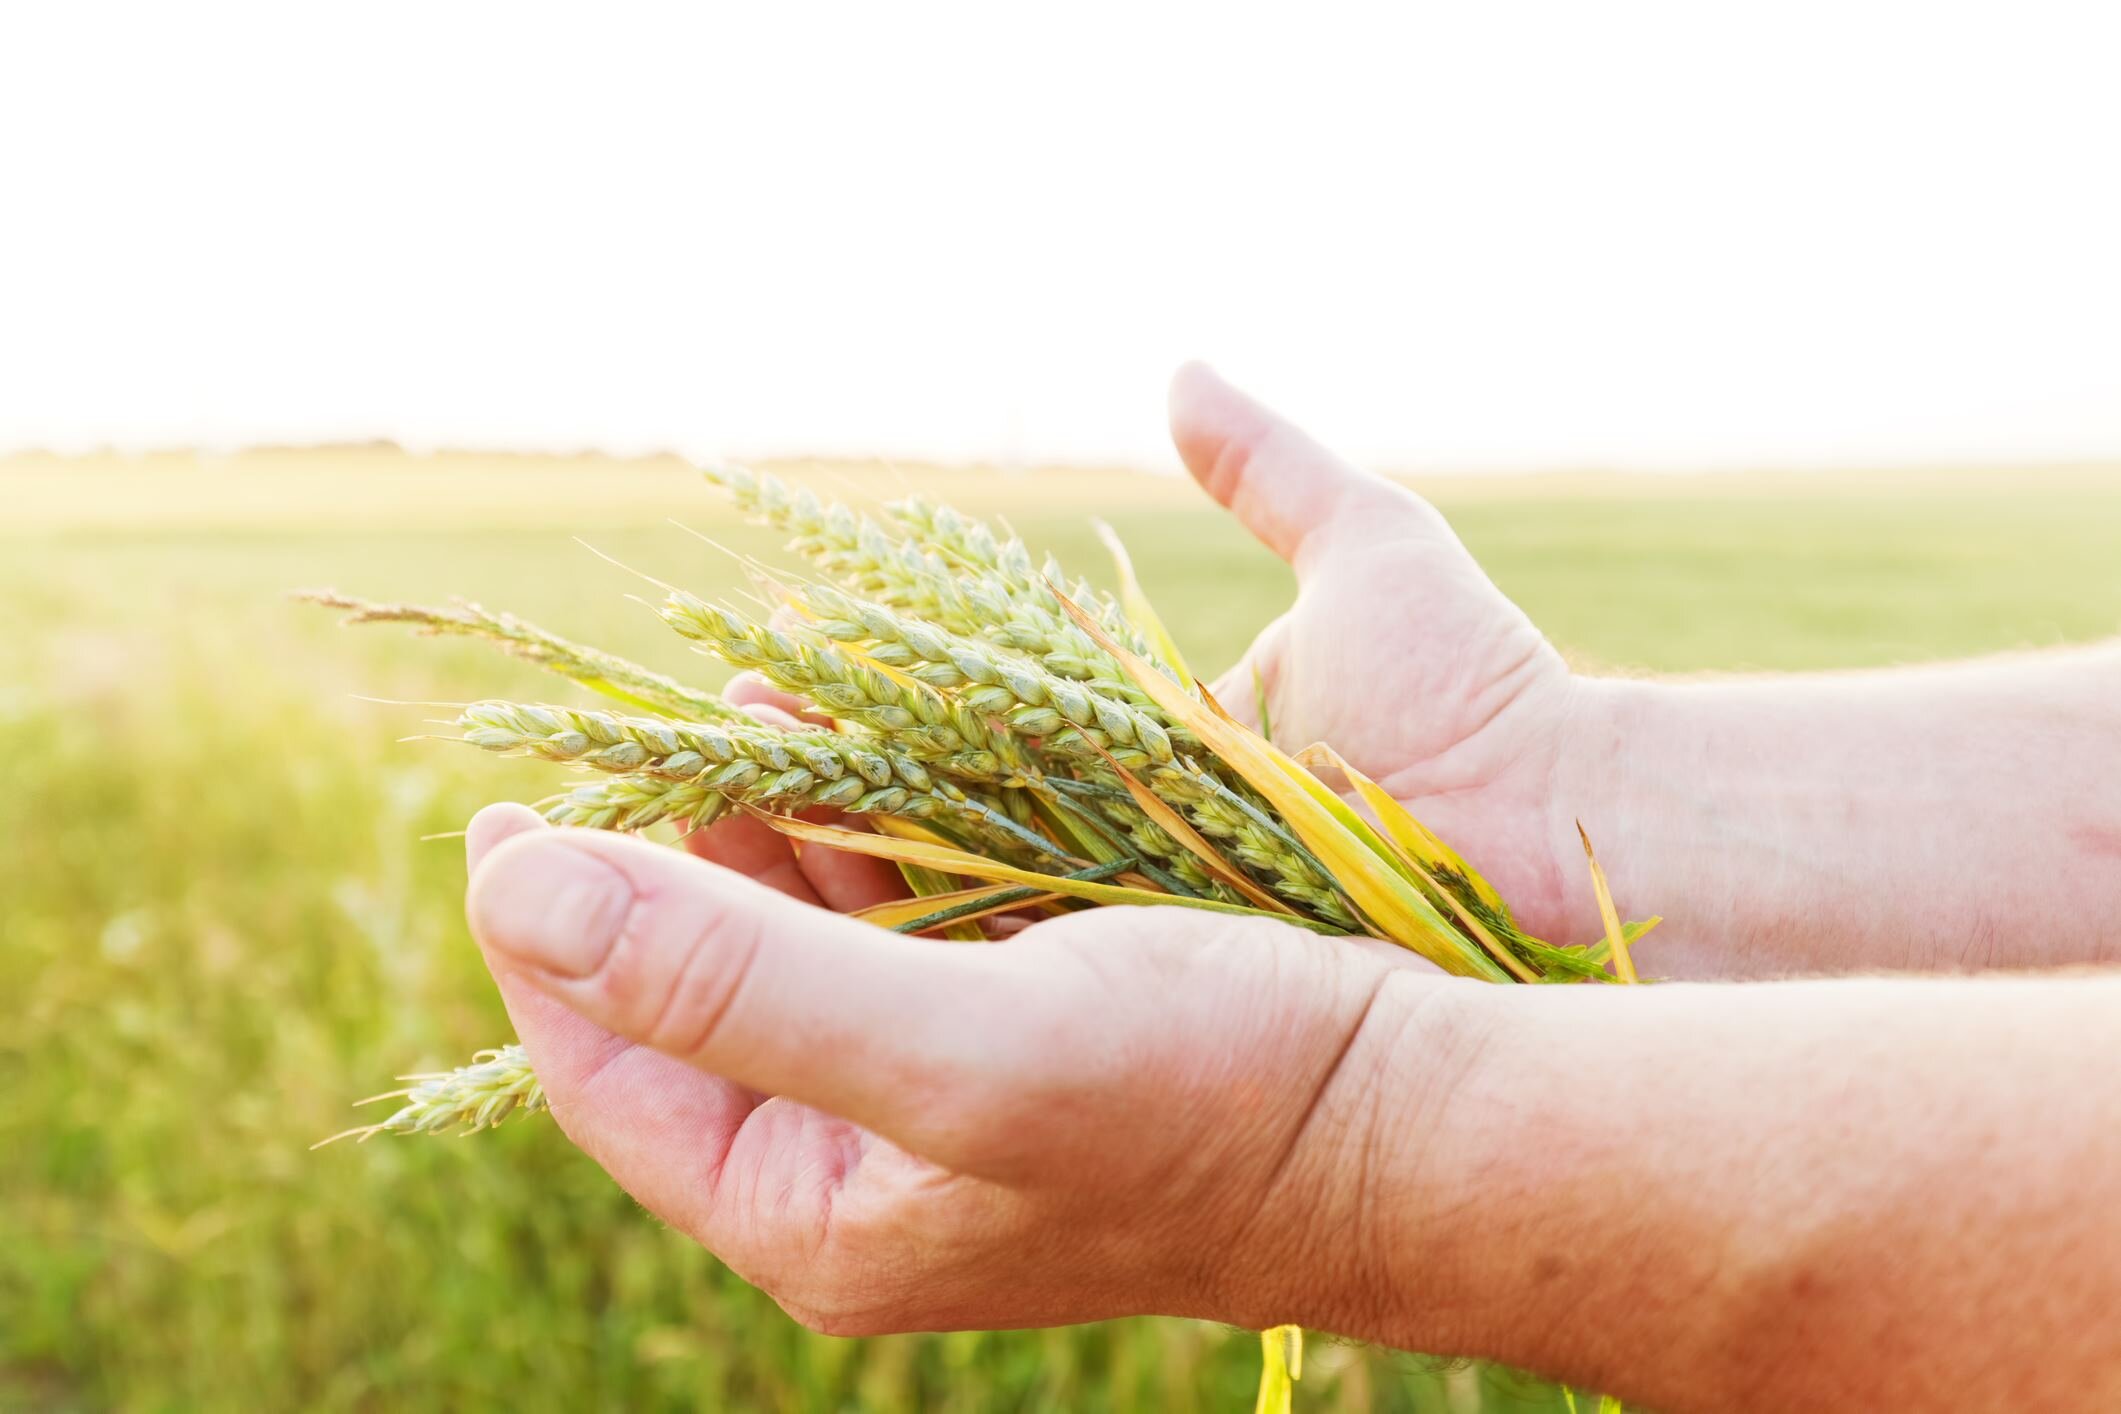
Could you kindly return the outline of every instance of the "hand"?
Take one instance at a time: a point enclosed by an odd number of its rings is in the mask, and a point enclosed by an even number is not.
[[[1426,1097],[1444,1094],[1455,1074],[1451,1000],[1480,988],[1435,977],[1398,949],[1172,909],[1105,908],[1037,923],[1002,947],[902,938],[806,904],[728,869],[632,838],[550,829],[523,806],[493,806],[471,824],[469,918],[564,1130],[647,1208],[710,1248],[811,1328],[838,1334],[1056,1324],[1155,1311],[1259,1326],[1294,1320],[1360,1335],[1395,1330],[1379,1306],[1395,1291],[1364,1183],[1383,1152],[1418,1132]],[[856,885],[827,876],[826,894]]]
[[[1286,421],[1197,364],[1180,369],[1171,389],[1172,438],[1196,481],[1297,572],[1299,597],[1213,690],[1229,711],[1256,726],[1255,673],[1262,684],[1276,743],[1292,750],[1323,741],[1400,800],[1494,882],[1529,932],[1563,942],[1597,926],[1572,815],[1595,796],[1571,785],[1573,769],[1584,765],[1582,689],[1546,638],[1494,587],[1436,510],[1407,489],[1345,463]]]

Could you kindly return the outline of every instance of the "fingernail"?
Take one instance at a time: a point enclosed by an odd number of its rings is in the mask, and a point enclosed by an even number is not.
[[[621,931],[635,898],[630,881],[619,869],[555,834],[518,840],[496,851],[473,877],[467,911],[482,946],[525,964],[568,977],[583,977],[597,970]]]

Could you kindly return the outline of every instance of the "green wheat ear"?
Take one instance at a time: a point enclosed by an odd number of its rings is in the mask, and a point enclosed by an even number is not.
[[[400,1076],[411,1083],[407,1088],[380,1094],[358,1102],[363,1105],[400,1097],[406,1102],[386,1119],[370,1125],[355,1127],[320,1141],[313,1149],[352,1136],[362,1143],[380,1133],[435,1134],[456,1130],[469,1133],[497,1125],[514,1113],[536,1114],[550,1107],[522,1045],[513,1043],[478,1052],[472,1064],[447,1071]]]

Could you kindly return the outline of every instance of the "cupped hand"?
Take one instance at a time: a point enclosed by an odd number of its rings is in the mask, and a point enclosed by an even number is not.
[[[1382,1267],[1399,1245],[1375,1228],[1380,1172],[1454,1076],[1456,999],[1479,988],[1438,978],[1387,946],[1321,938],[1282,925],[1160,909],[1105,908],[1043,921],[998,947],[900,937],[790,896],[820,885],[776,873],[786,855],[761,856],[761,879],[634,838],[551,828],[520,806],[492,806],[472,822],[469,918],[564,1130],[647,1208],[708,1247],[812,1328],[840,1334],[1055,1324],[1155,1311],[1261,1326],[1294,1320],[1359,1335],[1393,1328],[1380,1304],[1400,1285]]]
[[[1421,1116],[1477,1048],[1466,990],[1390,946],[1174,909],[1100,909],[1036,923],[999,948],[902,938],[837,915],[904,894],[891,865],[830,851],[800,851],[756,819],[732,818],[687,839],[691,855],[596,832],[554,831],[521,807],[494,806],[473,821],[469,917],[564,1130],[647,1207],[707,1246],[809,1326],[838,1333],[1052,1324],[1156,1311],[1262,1326],[1290,1320],[1358,1335],[1395,1331],[1394,1236],[1380,1230],[1380,1186],[1403,1179]],[[1189,367],[1172,387],[1173,436],[1196,478],[1298,572],[1299,597],[1217,689],[1227,707],[1249,716],[1256,672],[1282,745],[1325,741],[1404,800],[1496,880],[1532,928],[1560,931],[1564,890],[1549,792],[1568,732],[1574,686],[1555,652],[1482,573],[1434,510],[1400,487],[1352,468],[1203,368]],[[746,678],[729,695],[766,719],[785,721],[790,701]]]
[[[1195,480],[1295,571],[1300,589],[1293,607],[1261,633],[1240,663],[1214,689],[1227,709],[1257,726],[1255,683],[1263,686],[1272,735],[1287,750],[1322,741],[1400,800],[1495,883],[1529,931],[1563,942],[1596,923],[1571,816],[1594,794],[1575,783],[1598,750],[1580,684],[1541,633],[1492,583],[1437,511],[1410,490],[1349,464],[1201,364],[1181,368],[1170,391],[1173,440]]]

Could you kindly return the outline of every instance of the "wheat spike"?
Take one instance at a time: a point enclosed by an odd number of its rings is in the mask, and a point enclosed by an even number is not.
[[[948,561],[841,503],[823,501],[808,489],[793,488],[773,476],[730,464],[704,468],[706,478],[729,493],[738,508],[754,519],[791,533],[790,547],[855,594],[944,629],[1036,657],[1048,673],[1097,684],[1108,693],[1145,706],[1149,700],[1128,682],[1119,664],[1068,618],[1045,588],[1044,579],[1062,580],[1057,566],[1049,565],[1043,578],[1030,571],[1030,555],[1012,538],[1005,544],[983,528],[977,538],[963,531],[971,523],[953,513],[949,525],[957,553]],[[1121,641],[1163,667],[1158,656],[1109,601],[1078,581],[1070,589],[1071,597],[1092,608]],[[919,526],[937,521],[924,502],[907,502],[893,509]],[[988,564],[973,560],[967,552],[990,556]],[[890,656],[878,655],[891,666],[904,666]]]
[[[404,622],[423,634],[468,636],[495,643],[511,653],[581,685],[639,707],[697,720],[739,720],[743,715],[713,694],[691,688],[659,673],[610,654],[572,642],[511,614],[491,612],[472,602],[462,602],[449,609],[365,601],[330,590],[305,591],[296,598],[346,611],[345,624]]]
[[[1158,714],[1049,673],[1025,657],[947,632],[822,586],[796,591],[797,602],[819,618],[810,626],[821,635],[841,641],[872,639],[901,645],[916,663],[911,675],[976,710],[995,715],[1019,735],[1040,738],[1042,751],[1081,760],[1095,773],[1109,758],[1130,769],[1145,768],[1153,785],[1168,791],[1205,836],[1230,841],[1238,861],[1262,875],[1284,898],[1352,928],[1356,920],[1327,874],[1292,840],[1276,832],[1236,794],[1180,751],[1201,749],[1190,733],[1165,728]],[[1113,802],[1107,812],[1147,854],[1170,861],[1185,855],[1175,841],[1137,814]]]
[[[657,611],[672,628],[730,665],[755,671],[778,687],[804,696],[825,713],[887,735],[910,754],[945,763],[952,773],[1002,784],[1026,784],[1039,772],[1021,744],[979,715],[924,684],[858,660],[818,633],[804,628],[779,629],[764,625],[680,590],[671,592]]]
[[[744,760],[776,774],[804,769],[825,782],[847,780],[876,789],[897,786],[917,792],[956,793],[922,764],[880,740],[817,730],[786,730],[751,721],[697,724],[545,704],[486,701],[467,706],[457,720],[466,742],[500,754],[530,755],[616,773],[638,772],[693,780]]]
[[[972,709],[1001,715],[1018,734],[1047,739],[1045,750],[1067,752],[1079,745],[1075,733],[1095,733],[1091,739],[1129,765],[1169,762],[1177,751],[1199,751],[1200,743],[1189,733],[1171,728],[1161,711],[1092,684],[1054,674],[1026,654],[946,630],[824,586],[791,590],[796,602],[816,618],[810,629],[837,642],[890,644],[900,650],[893,663],[914,678],[936,689],[958,689],[954,695]]]
[[[497,1125],[514,1113],[534,1114],[548,1109],[548,1101],[521,1045],[512,1043],[478,1052],[472,1064],[448,1071],[401,1076],[412,1084],[408,1088],[371,1097],[360,1104],[401,1097],[406,1102],[385,1120],[336,1134],[313,1148],[353,1135],[362,1141],[379,1133],[438,1134],[457,1128],[466,1134]]]
[[[687,724],[550,705],[489,701],[468,706],[458,720],[465,741],[500,754],[530,755],[612,773],[620,779],[579,788],[550,801],[545,814],[552,823],[634,831],[670,818],[697,828],[714,822],[732,803],[781,812],[818,807],[949,823],[956,830],[1015,856],[1065,860],[1067,855],[1014,822],[993,797],[966,789],[879,741],[822,731],[788,731],[760,724]]]

